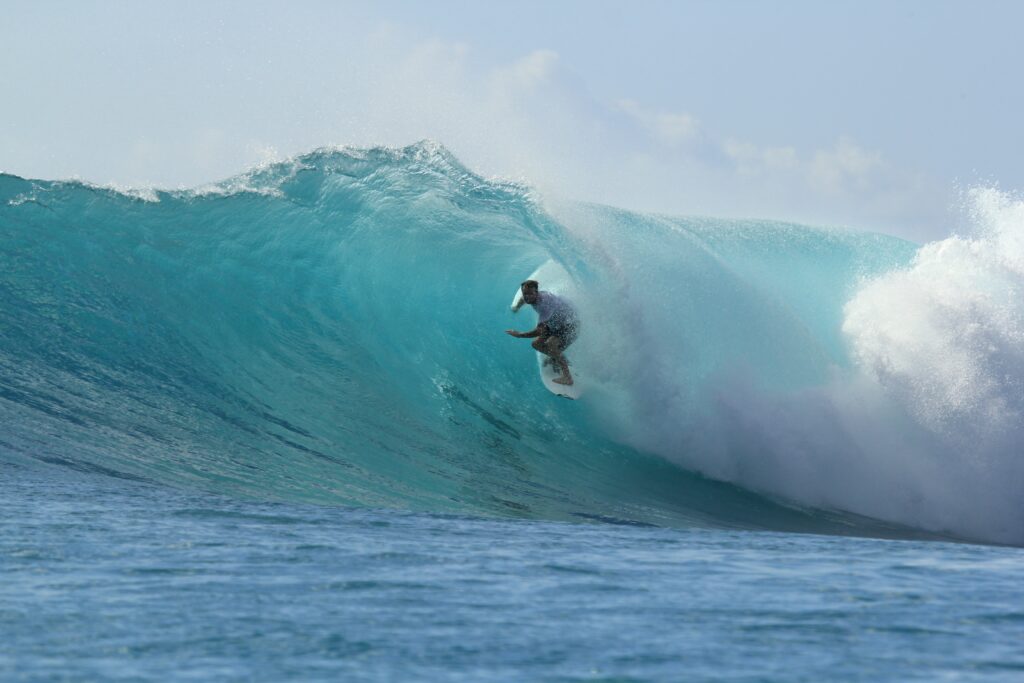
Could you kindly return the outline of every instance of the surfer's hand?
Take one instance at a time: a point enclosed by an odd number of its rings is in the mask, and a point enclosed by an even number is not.
[[[507,329],[506,333],[514,337],[519,338],[521,335],[521,333],[513,329]]]

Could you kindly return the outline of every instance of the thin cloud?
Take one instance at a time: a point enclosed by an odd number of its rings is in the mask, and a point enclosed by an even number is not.
[[[873,179],[881,172],[888,170],[880,152],[861,148],[847,137],[841,137],[832,149],[816,151],[809,164],[808,173],[810,185],[828,193],[841,193],[870,188]]]
[[[728,139],[721,145],[726,156],[734,162],[736,173],[746,176],[754,176],[781,171],[791,171],[801,165],[794,147],[762,147],[749,143]]]
[[[675,146],[689,143],[694,141],[698,138],[700,131],[698,119],[687,113],[677,113],[653,110],[645,108],[635,101],[630,99],[623,99],[616,103],[616,107],[631,117],[659,141]]]

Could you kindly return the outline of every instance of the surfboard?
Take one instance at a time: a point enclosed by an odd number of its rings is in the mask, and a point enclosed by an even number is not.
[[[527,279],[539,281],[542,290],[566,296],[572,300],[575,289],[574,283],[565,268],[553,260],[549,260],[536,269]],[[578,399],[582,394],[582,384],[578,368],[571,364],[574,384],[567,386],[553,382],[562,373],[554,364],[545,362],[549,357],[538,352],[536,354],[540,377],[545,387],[554,395],[573,400]],[[518,286],[510,308],[516,314],[525,304],[521,290]]]

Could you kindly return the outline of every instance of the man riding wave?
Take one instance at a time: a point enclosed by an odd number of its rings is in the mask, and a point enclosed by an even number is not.
[[[532,344],[535,350],[548,356],[546,362],[553,363],[561,370],[561,376],[552,380],[555,383],[568,386],[572,385],[573,381],[564,352],[577,338],[579,324],[576,310],[569,301],[550,292],[539,290],[539,283],[534,280],[528,280],[520,284],[524,302],[533,306],[538,315],[538,324],[534,329],[527,332],[520,332],[512,329],[506,330],[507,334],[517,338],[536,338]]]

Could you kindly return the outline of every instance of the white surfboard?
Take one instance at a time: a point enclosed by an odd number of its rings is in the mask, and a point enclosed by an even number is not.
[[[527,279],[538,281],[542,290],[565,296],[570,299],[574,299],[575,286],[566,269],[553,260],[549,260],[536,269]],[[581,381],[578,369],[571,365],[574,383],[568,386],[552,381],[561,375],[561,370],[552,363],[546,363],[548,356],[540,353],[536,353],[540,377],[545,387],[553,394],[570,399],[578,399],[582,393]],[[518,312],[525,304],[521,290],[518,286],[511,305],[513,313]]]

